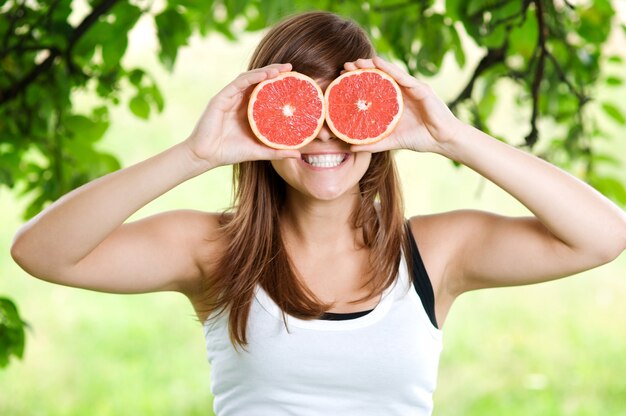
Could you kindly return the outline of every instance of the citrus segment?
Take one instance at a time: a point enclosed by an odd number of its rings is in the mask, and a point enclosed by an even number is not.
[[[282,73],[277,77],[260,82],[252,92],[248,105],[248,118],[252,131],[262,142],[271,147],[281,149],[297,149],[307,144],[315,138],[323,125],[325,113],[323,95],[321,89],[314,80],[305,75],[293,71]]]
[[[401,91],[394,79],[383,71],[376,69],[359,69],[345,73],[330,83],[325,92],[326,120],[329,127],[337,137],[349,143],[356,144],[365,144],[377,142],[390,134],[395,127],[401,116],[403,108],[403,103]]]

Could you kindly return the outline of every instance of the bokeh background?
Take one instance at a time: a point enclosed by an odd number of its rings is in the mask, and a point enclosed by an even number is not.
[[[9,248],[27,202],[0,186],[0,293],[14,299],[29,326],[25,356],[0,371],[0,415],[204,415],[211,414],[210,369],[205,357],[202,331],[187,300],[179,294],[115,295],[101,294],[49,284],[28,276],[10,259]],[[435,401],[435,415],[626,415],[626,301],[626,254],[622,254],[616,261],[586,273],[535,286],[488,290],[465,294],[455,303],[444,327],[444,346]],[[155,57],[158,48],[152,23],[144,19],[131,31],[124,62],[149,68],[161,87],[166,105],[164,111],[144,122],[120,106],[111,112],[112,125],[97,147],[117,155],[125,168],[182,141],[188,135],[209,99],[244,68],[262,33],[246,34],[234,43],[217,34],[192,38],[188,46],[181,48],[172,73],[164,71]],[[465,208],[483,209],[506,215],[524,215],[528,213],[518,202],[465,167],[458,168],[439,156],[399,152],[397,156],[405,192],[407,216]],[[138,211],[130,220],[173,209],[223,210],[231,204],[230,169],[225,166],[190,180]],[[449,100],[457,93],[468,73],[448,61],[439,75],[427,80],[442,98]],[[523,123],[504,101],[496,109],[492,129],[506,136]],[[606,125],[617,139],[606,144],[610,152],[626,164],[626,139],[622,127]],[[622,108],[626,108],[626,95],[614,90],[600,91]],[[625,47],[624,33],[616,33],[609,46],[619,52]],[[92,98],[78,94],[74,99],[88,107]],[[626,171],[616,172],[626,184]],[[478,54],[467,59],[477,61]]]

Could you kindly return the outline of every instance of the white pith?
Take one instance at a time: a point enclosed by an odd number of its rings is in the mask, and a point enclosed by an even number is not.
[[[295,107],[292,107],[294,106],[288,104],[284,106],[282,111],[284,116],[290,117],[294,115],[295,111]]]
[[[302,159],[307,163],[315,167],[330,168],[335,167],[341,164],[346,158],[346,154],[327,154],[311,155],[303,154]]]
[[[356,104],[358,109],[361,111],[365,111],[366,110],[371,106],[371,102],[366,102],[365,100],[359,99]]]

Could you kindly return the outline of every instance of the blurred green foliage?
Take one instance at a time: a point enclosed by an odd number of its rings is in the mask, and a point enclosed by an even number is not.
[[[159,44],[159,59],[165,68],[173,70],[178,52],[194,34],[219,33],[234,41],[240,32],[262,30],[290,13],[323,8],[354,19],[370,33],[378,52],[401,60],[412,74],[430,76],[439,73],[448,53],[461,68],[467,65],[468,40],[478,47],[483,54],[467,83],[449,105],[459,116],[490,133],[489,121],[501,99],[496,86],[508,80],[514,84],[515,111],[529,116],[523,146],[574,172],[616,201],[626,206],[626,190],[623,183],[602,167],[620,165],[617,157],[599,150],[598,144],[611,139],[604,128],[605,121],[625,125],[626,118],[615,102],[595,102],[594,97],[599,88],[622,88],[623,56],[604,53],[611,29],[619,25],[613,5],[607,0],[572,3],[566,0],[446,0],[444,4],[430,0],[411,1],[393,0],[348,1],[170,0],[158,3],[151,0],[87,0],[84,14],[71,0],[5,0],[0,6],[0,184],[12,189],[31,201],[23,214],[26,220],[42,210],[43,206],[82,184],[121,167],[115,155],[100,151],[95,146],[109,128],[111,106],[125,105],[138,118],[148,119],[152,113],[162,111],[165,104],[160,91],[148,68],[127,67],[122,60],[128,45],[128,33],[143,15],[154,20]],[[71,98],[77,91],[92,96],[97,104],[88,109],[76,107]]]
[[[25,329],[26,323],[21,319],[16,306],[10,299],[0,297],[0,368],[7,367],[10,357],[22,358],[24,350],[25,338]]]
[[[121,167],[116,156],[98,151],[95,146],[108,129],[110,106],[125,105],[137,117],[147,119],[152,112],[160,112],[165,105],[159,89],[147,68],[126,68],[122,60],[128,45],[128,34],[143,14],[154,20],[160,47],[159,58],[164,67],[172,71],[179,50],[192,35],[218,32],[235,41],[239,32],[262,30],[289,13],[320,8],[351,17],[370,33],[379,52],[400,59],[412,74],[428,76],[438,74],[448,53],[461,68],[467,64],[463,32],[484,52],[465,88],[449,104],[454,111],[483,130],[489,131],[489,120],[500,100],[496,86],[504,80],[511,80],[519,87],[514,90],[516,106],[530,113],[525,145],[532,150],[540,139],[550,143],[537,152],[542,156],[576,172],[606,195],[626,205],[626,190],[617,178],[602,176],[600,167],[619,163],[613,156],[596,151],[595,142],[610,139],[601,125],[608,120],[623,125],[626,121],[622,110],[614,103],[592,101],[598,87],[622,88],[623,57],[617,55],[607,56],[603,51],[612,28],[618,24],[611,2],[603,0],[574,5],[567,1],[541,0],[445,0],[445,9],[436,7],[434,0],[408,1],[393,0],[351,1],[273,1],[247,0],[228,1],[170,0],[157,7],[153,1],[89,0],[86,13],[77,24],[69,24],[73,11],[72,0],[32,1],[6,1],[0,9],[0,172],[0,184],[15,189],[32,200],[23,216],[30,219],[47,204],[76,187]],[[99,104],[87,111],[72,104],[72,94],[79,91],[95,96]],[[551,129],[539,130],[539,121],[551,123]],[[605,118],[588,109],[591,105],[602,110]],[[131,90],[130,98],[120,92]]]

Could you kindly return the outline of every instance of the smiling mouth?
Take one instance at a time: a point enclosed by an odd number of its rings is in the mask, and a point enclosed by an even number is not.
[[[306,163],[312,166],[320,168],[332,168],[338,166],[342,163],[348,158],[349,154],[347,153],[336,153],[332,154],[302,154],[302,160]]]

